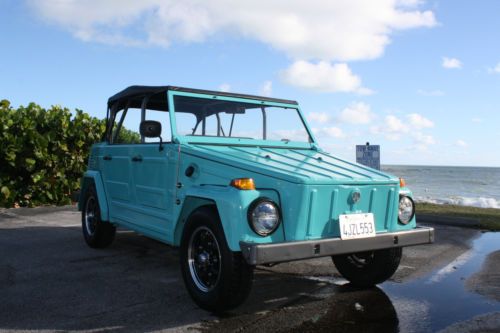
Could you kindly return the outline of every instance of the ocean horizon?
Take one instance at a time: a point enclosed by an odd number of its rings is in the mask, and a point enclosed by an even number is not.
[[[426,202],[440,204],[449,204],[487,208],[493,208],[500,209],[500,167],[478,166],[480,167],[468,166],[441,166],[419,165],[393,165],[387,164],[381,166],[381,170],[385,172],[405,179],[407,185],[412,191],[417,202]]]
[[[468,168],[487,168],[500,169],[500,166],[477,166],[457,165],[433,165],[421,164],[423,165],[417,164],[381,164],[381,168],[386,167],[393,167],[391,166],[400,167],[439,167]]]

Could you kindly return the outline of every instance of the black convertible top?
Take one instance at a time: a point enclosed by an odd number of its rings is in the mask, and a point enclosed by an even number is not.
[[[170,90],[195,93],[214,95],[241,98],[246,98],[280,103],[293,104],[298,105],[296,101],[252,95],[215,91],[169,86],[145,86],[135,85],[127,88],[110,97],[108,100],[108,107],[117,110],[124,109],[128,102],[130,108],[141,108],[144,97],[149,96],[149,99],[147,103],[147,108],[150,109],[168,111],[168,105],[166,96],[166,92]]]

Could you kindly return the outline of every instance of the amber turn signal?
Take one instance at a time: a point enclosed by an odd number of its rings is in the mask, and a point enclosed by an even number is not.
[[[406,187],[406,183],[404,179],[403,178],[399,178],[400,184],[401,189],[402,187]]]
[[[237,179],[233,179],[230,184],[232,186],[238,189],[243,190],[255,190],[255,184],[253,179],[251,178],[239,178]]]

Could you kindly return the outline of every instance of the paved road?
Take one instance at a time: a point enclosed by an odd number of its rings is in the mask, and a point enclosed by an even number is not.
[[[176,250],[132,232],[120,231],[113,245],[105,250],[88,249],[82,238],[79,213],[72,207],[5,210],[0,211],[0,331],[46,330],[121,331],[249,331],[277,331],[292,332],[323,331],[389,332],[404,331],[423,332],[445,329],[449,331],[490,330],[500,329],[500,233],[482,233],[476,230],[437,225],[436,244],[405,249],[403,261],[392,280],[370,290],[354,290],[340,278],[329,258],[257,268],[252,294],[244,305],[223,317],[217,317],[198,308],[190,299],[184,287],[179,269]]]

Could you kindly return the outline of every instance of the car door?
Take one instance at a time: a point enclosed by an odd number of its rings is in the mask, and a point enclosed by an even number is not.
[[[175,200],[175,195],[177,172],[177,161],[178,155],[177,146],[170,142],[171,134],[169,116],[169,112],[145,109],[143,119],[159,122],[162,128],[161,137],[148,138],[143,136],[140,144],[135,144],[130,152],[131,176],[133,187],[133,206],[135,223],[140,227],[140,231],[152,237],[168,242],[173,241],[173,223],[172,219]]]
[[[128,222],[131,211],[133,200],[133,186],[130,181],[131,170],[130,153],[133,145],[121,144],[109,144],[102,147],[100,159],[101,173],[107,199],[110,218],[111,222],[118,222],[123,221]]]
[[[131,172],[134,189],[134,215],[137,223],[149,236],[166,241],[172,239],[173,231],[172,215],[174,202],[176,173],[176,161],[177,153],[171,143],[163,144],[163,150],[159,150],[159,144],[153,143],[142,143],[134,146],[131,153]]]

